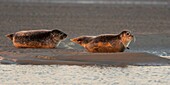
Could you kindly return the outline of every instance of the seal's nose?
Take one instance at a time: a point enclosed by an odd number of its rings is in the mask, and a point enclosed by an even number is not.
[[[63,37],[66,38],[67,36],[67,34],[64,34]]]
[[[131,34],[130,36],[133,37],[135,36]]]
[[[60,37],[60,39],[65,39],[67,36],[67,34],[62,34]]]

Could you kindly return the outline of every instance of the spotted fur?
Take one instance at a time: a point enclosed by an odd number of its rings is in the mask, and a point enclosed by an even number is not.
[[[55,48],[58,43],[62,40],[67,37],[67,34],[56,29],[54,30],[33,30],[21,31],[14,33],[6,35],[10,40],[12,40],[14,46],[18,48]]]
[[[133,35],[128,31],[122,31],[121,33],[117,35],[111,34],[106,34],[95,36],[83,36],[71,39],[71,41],[81,45],[82,46],[89,52],[123,52],[126,48],[130,48],[128,47],[130,43],[133,39]]]

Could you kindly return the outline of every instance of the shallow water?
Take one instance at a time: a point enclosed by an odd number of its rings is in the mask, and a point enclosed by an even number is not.
[[[169,78],[170,80],[170,66],[129,66],[125,68],[115,67],[107,67],[87,66],[83,67],[81,66],[77,66],[57,65],[0,65],[0,79],[1,85],[12,85],[10,84],[17,85],[19,84],[24,85],[40,85],[38,84],[44,85],[48,84],[49,85],[58,85],[56,84],[65,85],[69,85],[67,84],[74,85],[81,85],[79,84],[88,85],[167,85],[170,83]]]

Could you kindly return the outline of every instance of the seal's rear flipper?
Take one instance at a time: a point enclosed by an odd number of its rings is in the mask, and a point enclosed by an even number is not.
[[[72,38],[74,39],[71,39],[69,40],[75,43],[80,44],[82,43],[82,40],[78,38]]]
[[[13,35],[13,33],[11,34],[7,34],[6,37],[7,37],[11,40],[13,40],[14,33]]]

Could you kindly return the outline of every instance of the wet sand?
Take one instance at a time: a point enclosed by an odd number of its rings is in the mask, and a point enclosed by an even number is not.
[[[70,53],[64,54],[59,54],[55,55],[55,53],[51,53],[49,54],[51,55],[45,54],[47,55],[43,55],[40,53],[31,54],[31,55],[28,53],[17,53],[5,52],[1,52],[1,57],[0,55],[1,60],[1,64],[13,64],[30,65],[81,65],[79,66],[85,65],[89,65],[108,66],[112,66],[125,67],[129,65],[142,66],[169,66],[170,64],[170,59],[160,57],[152,54],[146,53],[132,53],[128,52],[122,53],[85,53],[76,53],[68,54]],[[7,57],[2,57],[2,56],[6,56]],[[53,54],[53,56],[49,56],[52,55]]]
[[[9,0],[9,2],[2,0],[0,4],[0,55],[2,60],[4,59],[6,63],[16,63],[10,61],[15,61],[19,63],[19,61],[26,64],[31,64],[30,61],[32,61],[32,64],[50,64],[45,62],[37,63],[35,56],[47,56],[47,61],[51,63],[57,61],[48,60],[48,58],[59,57],[67,56],[72,57],[76,56],[79,60],[78,56],[83,57],[84,55],[89,56],[93,56],[95,60],[99,56],[105,56],[105,54],[98,54],[94,55],[85,51],[82,47],[69,41],[69,39],[75,37],[83,35],[94,35],[105,34],[118,33],[125,29],[130,30],[133,32],[137,39],[135,43],[131,43],[130,50],[125,51],[130,53],[127,55],[123,53],[118,56],[128,56],[122,58],[122,60],[135,55],[138,60],[138,54],[132,52],[140,53],[145,52],[152,53],[158,55],[169,56],[170,52],[169,47],[170,39],[170,12],[168,4],[135,4],[97,4],[65,3],[48,3],[44,2],[40,3],[30,2],[24,3],[26,2],[17,2]],[[67,33],[70,36],[60,44],[58,48],[52,49],[21,49],[15,48],[10,40],[5,37],[6,34],[16,32],[22,30],[45,29],[53,29],[57,28]],[[117,54],[108,54],[109,58],[112,56],[117,56]],[[148,54],[144,54],[142,57],[148,56]],[[151,57],[155,58],[155,55],[151,55]],[[22,60],[16,60],[20,58]],[[58,64],[57,62],[53,64]]]

